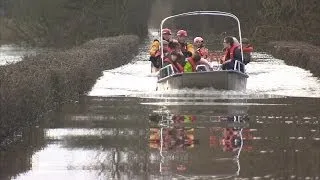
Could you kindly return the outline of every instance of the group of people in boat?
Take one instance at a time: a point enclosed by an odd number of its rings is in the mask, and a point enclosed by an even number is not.
[[[195,37],[193,44],[186,41],[188,37],[187,31],[183,30],[178,30],[176,39],[172,39],[172,33],[170,29],[166,28],[162,30],[162,48],[160,40],[154,40],[150,48],[150,60],[156,72],[161,68],[171,64],[175,73],[191,72],[195,72],[197,65],[204,65],[210,69],[211,67],[210,61],[214,60],[210,55],[209,50],[205,46],[203,37]],[[244,38],[243,37],[242,42],[243,60],[242,58],[240,44],[236,38],[229,36],[224,38],[223,44],[224,48],[224,56],[217,58],[217,59],[221,65],[221,69],[224,70],[234,69],[235,64],[236,60],[243,62],[243,64],[248,64],[251,60],[251,53],[253,52],[253,48],[250,44],[248,39]],[[241,65],[241,72],[245,68]],[[163,51],[163,60],[162,62],[161,55]]]

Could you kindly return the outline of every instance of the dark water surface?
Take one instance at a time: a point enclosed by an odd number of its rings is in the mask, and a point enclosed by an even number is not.
[[[38,127],[27,129],[21,134],[19,142],[1,151],[0,158],[0,175],[1,179],[93,179],[220,179],[250,178],[279,179],[320,179],[320,99],[314,98],[296,98],[242,99],[207,99],[182,100],[161,98],[155,99],[148,98],[110,97],[84,97],[77,105],[66,105],[63,110],[52,114]]]

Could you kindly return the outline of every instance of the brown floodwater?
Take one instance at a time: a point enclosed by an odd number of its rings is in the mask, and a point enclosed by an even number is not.
[[[156,77],[150,73],[150,63],[146,61],[149,43],[153,37],[151,36],[141,47],[140,54],[130,63],[121,67],[105,71],[92,90],[76,104],[68,104],[40,120],[37,126],[24,129],[12,138],[1,142],[0,147],[0,180],[57,180],[74,179],[78,180],[131,179],[297,179],[320,179],[320,79],[312,76],[310,72],[297,67],[289,66],[282,61],[262,52],[254,54],[254,61],[247,66],[248,78],[247,90],[243,92],[219,91],[212,89],[195,90],[191,89],[176,90],[165,92],[156,92]]]
[[[231,98],[227,99],[215,98],[209,99],[197,98],[191,99],[155,98],[118,97],[84,97],[79,103],[66,105],[62,110],[51,114],[43,120],[39,126],[26,129],[17,136],[17,142],[1,151],[0,172],[1,179],[62,179],[205,179],[233,179],[237,178],[290,179],[320,179],[320,98],[297,98],[291,97],[244,99]]]

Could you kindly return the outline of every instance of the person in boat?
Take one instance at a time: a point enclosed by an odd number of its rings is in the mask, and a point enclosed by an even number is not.
[[[246,64],[250,63],[252,57],[252,53],[254,49],[253,50],[253,46],[252,46],[247,38],[242,38],[242,45],[244,60],[244,64]]]
[[[150,56],[155,57],[157,53],[160,49],[160,45],[161,45],[160,41],[157,39],[155,39],[152,43],[150,47],[150,51],[149,49]],[[163,40],[167,41],[168,43],[172,42],[172,38],[171,36],[172,34],[170,29],[165,28],[165,29],[162,30],[162,34]]]
[[[202,58],[207,59],[208,59],[209,52],[207,48],[204,45],[204,41],[202,37],[198,37],[194,38],[194,47],[196,48],[196,52],[198,52]]]
[[[239,46],[240,44],[237,38],[236,37],[232,37],[234,41],[234,45]]]
[[[200,63],[201,58],[200,54],[197,52],[191,57],[187,58],[187,61],[185,65],[184,66],[184,72],[196,72],[196,66],[200,64],[199,61]]]
[[[182,51],[180,43],[176,40],[173,40],[172,43],[169,44],[169,51],[172,52],[174,51],[178,53],[178,58],[177,62],[181,64],[183,66],[185,65],[186,59]]]
[[[159,40],[157,39],[155,39],[152,43],[150,47],[149,53],[150,55],[150,59],[148,59],[152,62],[153,68],[154,66],[155,71],[158,71],[161,66],[162,66],[161,61],[161,50],[160,48],[161,44]],[[162,30],[162,34],[164,47],[164,51],[166,51],[168,50],[167,46],[171,41],[172,43],[172,38],[171,36],[172,34],[170,29],[166,28]]]
[[[230,36],[229,36],[225,38],[223,43],[225,50],[225,60],[221,67],[223,71],[224,70],[229,70],[234,69],[235,61],[237,60],[241,61],[242,59],[240,46],[234,42],[234,38]],[[241,67],[242,72],[243,71],[243,67]]]
[[[224,54],[219,60],[220,64],[222,64],[229,59],[226,59],[226,54],[228,47],[223,44],[224,46],[222,51]],[[240,44],[236,37],[232,37],[233,40],[233,44],[236,46],[240,46]]]
[[[187,31],[183,30],[179,30],[177,33],[177,39],[181,47],[182,52],[186,58],[191,57],[194,53],[195,51],[193,45],[191,43],[187,43],[186,40],[188,36],[187,33]]]
[[[156,55],[150,56],[150,60],[154,68],[155,73],[156,72],[159,71],[159,70],[162,66],[162,62],[161,57],[162,49],[160,46],[160,49],[154,54]],[[169,42],[165,40],[163,40],[163,48],[164,58],[167,57],[168,57],[169,52],[169,48],[168,46]]]
[[[199,64],[207,66],[208,69],[212,68],[211,67],[211,65],[208,60],[210,59],[209,55],[209,51],[208,50],[204,45],[204,41],[202,37],[196,37],[194,40],[194,47],[196,48],[196,52],[201,56],[201,60],[200,60]]]
[[[171,64],[173,68],[175,74],[176,73],[183,73],[184,71],[184,66],[179,63],[179,59],[180,59],[182,55],[178,52],[177,51],[173,51],[170,53],[170,57],[165,58],[164,61],[164,67]]]

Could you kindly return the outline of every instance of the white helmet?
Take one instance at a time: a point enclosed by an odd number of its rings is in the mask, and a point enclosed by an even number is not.
[[[201,42],[203,42],[204,41],[202,37],[197,37],[195,38],[194,39],[194,43]]]

